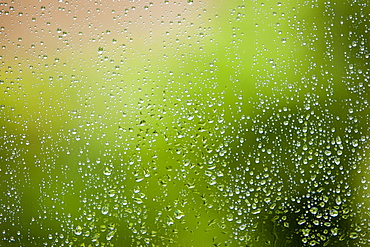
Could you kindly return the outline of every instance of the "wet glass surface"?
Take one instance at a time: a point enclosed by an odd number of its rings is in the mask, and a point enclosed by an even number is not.
[[[11,0],[0,2],[0,84],[1,88],[0,109],[0,246],[321,246],[369,246],[369,180],[369,2],[365,0],[350,1],[296,0],[281,1],[199,0],[126,0],[92,1]]]

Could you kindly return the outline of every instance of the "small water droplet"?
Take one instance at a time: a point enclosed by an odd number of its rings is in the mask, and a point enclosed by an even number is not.
[[[334,209],[333,209],[331,210],[330,211],[330,216],[334,217],[338,216],[338,211]]]
[[[101,210],[101,212],[103,215],[107,215],[109,211],[109,206],[108,205],[104,205]]]
[[[114,230],[110,232],[106,235],[106,240],[109,241],[115,236],[116,230]]]
[[[104,174],[104,175],[108,176],[112,174],[110,173],[112,173],[110,168],[109,167],[105,167],[103,172]]]
[[[317,207],[316,207],[312,207],[310,210],[311,213],[315,215],[316,213],[317,215],[318,209]]]
[[[78,235],[78,236],[82,234],[82,227],[80,226],[76,226],[75,230],[74,231],[75,234]]]
[[[357,239],[358,237],[358,233],[354,232],[351,232],[349,236],[351,239]]]
[[[182,211],[178,210],[176,210],[174,211],[175,217],[175,218],[180,219],[184,217],[185,215]]]

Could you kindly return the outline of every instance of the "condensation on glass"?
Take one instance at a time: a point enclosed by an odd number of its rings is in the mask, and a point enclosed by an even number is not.
[[[370,164],[369,139],[369,2],[365,0],[352,1],[296,0],[279,1],[241,0],[69,0],[5,0],[0,3],[0,81],[1,87],[0,110],[1,118],[0,147],[0,246],[336,246],[370,246],[369,199]]]

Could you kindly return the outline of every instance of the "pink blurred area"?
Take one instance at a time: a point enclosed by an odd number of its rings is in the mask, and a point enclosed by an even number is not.
[[[0,3],[1,13],[0,20],[3,34],[2,42],[6,47],[6,56],[10,59],[13,54],[23,52],[36,55],[45,52],[61,52],[69,50],[74,52],[87,49],[93,51],[104,45],[108,46],[135,41],[135,45],[143,45],[148,44],[176,29],[180,29],[189,24],[189,19],[195,20],[194,16],[197,11],[191,11],[202,4],[190,4],[186,1],[159,1],[155,0],[149,1],[118,0],[102,1],[97,0],[91,1],[87,0],[83,1],[78,0],[67,1],[61,0],[57,1],[51,0],[21,0],[10,3]]]

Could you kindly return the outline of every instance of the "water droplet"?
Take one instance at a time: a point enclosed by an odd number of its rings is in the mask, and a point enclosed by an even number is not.
[[[316,207],[312,207],[310,210],[311,213],[315,215],[317,214],[318,210],[318,208]]]
[[[138,204],[142,204],[143,202],[143,200],[142,199],[138,197],[134,197],[133,199],[135,203],[136,202]]]
[[[304,219],[302,219],[297,222],[299,223],[297,224],[302,225],[306,223],[306,220]]]
[[[82,227],[80,226],[76,226],[74,232],[75,234],[79,236],[80,235],[82,234]]]
[[[171,218],[173,217],[167,216],[167,221],[166,222],[168,226],[173,225],[174,224],[174,220]]]
[[[341,205],[342,201],[340,195],[338,195],[335,200],[337,205]]]
[[[351,232],[349,236],[351,239],[357,239],[359,235],[358,234],[357,232]]]
[[[108,167],[104,167],[103,174],[107,176],[110,176],[112,173],[111,169]]]
[[[116,230],[112,230],[114,231],[110,231],[106,236],[106,240],[108,241],[113,240],[111,239],[115,236]]]
[[[113,189],[109,190],[108,193],[109,197],[114,197],[116,193],[117,192]]]
[[[180,219],[184,217],[185,215],[182,211],[178,210],[176,210],[174,211],[175,217],[175,218]]]
[[[253,209],[252,214],[258,214],[262,211],[260,210],[262,209],[258,208],[254,210]]]
[[[330,216],[334,217],[338,216],[338,211],[336,209],[332,209],[331,211],[330,209]]]
[[[109,212],[109,205],[104,205],[101,210],[101,212],[103,215],[107,215]]]

